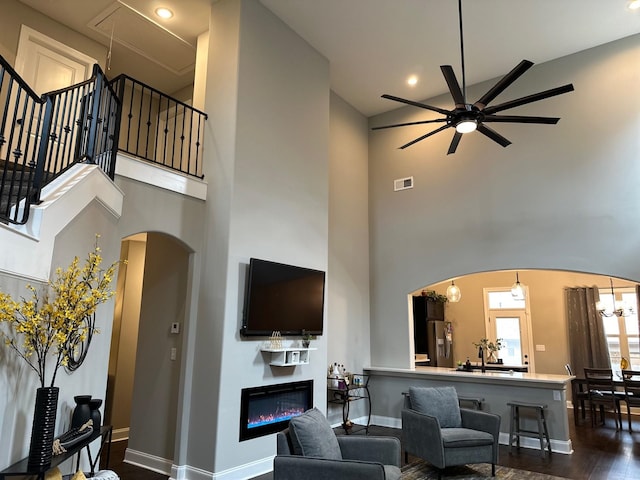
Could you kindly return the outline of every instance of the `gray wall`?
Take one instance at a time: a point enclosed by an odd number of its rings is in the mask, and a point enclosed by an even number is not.
[[[561,116],[557,126],[501,125],[495,128],[514,143],[504,149],[477,132],[463,138],[455,156],[445,156],[452,134],[450,129],[402,151],[397,147],[430,130],[418,126],[372,132],[369,136],[371,281],[371,345],[373,365],[406,367],[410,365],[407,294],[425,285],[468,273],[513,268],[550,268],[610,274],[629,279],[640,279],[640,261],[635,249],[640,242],[637,180],[640,170],[638,159],[640,152],[640,97],[629,88],[640,76],[640,37],[635,36],[533,67],[496,101],[500,102],[572,82],[577,91],[513,110],[514,114]],[[370,119],[370,126],[428,118],[430,113],[408,107]],[[415,189],[393,193],[393,179],[414,175]],[[469,87],[468,98],[479,98],[494,82]],[[452,100],[444,95],[425,102],[449,108]]]
[[[368,234],[368,180],[367,119],[336,94],[332,92],[330,102],[330,125],[329,236],[329,265],[330,279],[327,295],[328,302],[326,323],[330,340],[327,347],[329,363],[337,362],[343,364],[348,371],[359,373],[370,361],[369,336],[369,257]],[[328,415],[333,424],[342,422],[342,407],[330,405]],[[364,402],[354,402],[349,417],[355,419],[366,414]]]
[[[328,267],[328,163],[329,69],[326,61],[257,1],[221,1],[213,5],[209,55],[206,111],[210,114],[205,139],[205,173],[210,181],[206,220],[207,243],[200,294],[200,313],[196,346],[197,363],[194,367],[188,458],[188,465],[218,473],[248,463],[267,458],[276,453],[273,435],[238,443],[241,388],[307,379],[315,379],[314,402],[320,409],[325,406],[326,335],[316,340],[309,365],[287,368],[269,367],[268,356],[259,351],[266,339],[242,339],[239,334],[244,292],[246,266],[251,256],[323,270]]]

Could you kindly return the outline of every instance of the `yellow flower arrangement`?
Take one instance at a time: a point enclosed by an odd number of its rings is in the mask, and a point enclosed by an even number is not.
[[[59,366],[79,365],[78,354],[83,360],[92,335],[99,332],[95,327],[95,312],[98,305],[107,301],[115,294],[110,288],[118,263],[114,263],[105,270],[101,268],[102,258],[96,237],[96,244],[93,251],[89,253],[84,265],[80,266],[77,256],[65,270],[57,269],[53,280],[48,281],[42,296],[34,286],[30,285],[26,287],[31,293],[30,298],[21,297],[20,301],[14,301],[10,295],[0,292],[0,324],[4,322],[9,325],[8,331],[0,332],[6,343],[38,374],[41,388],[45,386],[47,375],[47,359],[50,354],[54,357],[50,386],[54,384]]]

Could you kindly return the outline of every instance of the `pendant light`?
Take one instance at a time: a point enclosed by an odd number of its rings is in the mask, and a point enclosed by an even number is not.
[[[516,273],[516,282],[512,285],[511,290],[511,294],[514,299],[524,299],[524,290],[522,286],[519,281],[519,276],[517,271]]]
[[[448,286],[446,292],[446,296],[448,301],[452,303],[455,303],[460,301],[461,296],[461,292],[459,287],[455,285],[454,281],[452,279],[451,285]]]

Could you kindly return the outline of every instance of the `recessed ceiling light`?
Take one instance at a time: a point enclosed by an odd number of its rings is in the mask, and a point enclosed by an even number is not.
[[[631,10],[635,10],[640,9],[640,0],[630,0],[627,5],[627,8]]]
[[[155,11],[156,15],[164,19],[168,19],[173,17],[173,13],[170,9],[162,7],[155,9]]]
[[[417,76],[416,75],[412,75],[408,77],[407,82],[410,86],[413,86],[417,84],[418,80]]]

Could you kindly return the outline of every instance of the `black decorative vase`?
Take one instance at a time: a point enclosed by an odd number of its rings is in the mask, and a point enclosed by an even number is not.
[[[32,429],[28,461],[28,465],[29,469],[40,469],[48,467],[51,463],[53,453],[52,448],[54,437],[59,391],[59,387],[42,387],[37,389],[34,415]]]
[[[71,426],[72,428],[76,427],[80,427],[90,419],[91,419],[91,406],[90,408],[91,395],[79,395],[74,397],[74,401],[77,403],[72,415]]]
[[[93,427],[94,431],[99,431],[101,426],[101,413],[99,409],[102,404],[103,400],[101,399],[91,399],[89,403],[90,410],[91,414],[91,418],[93,422]]]

